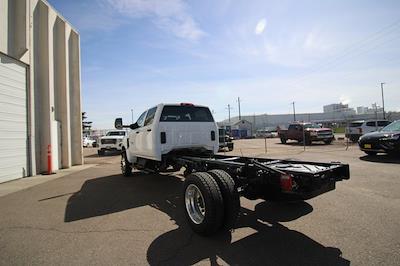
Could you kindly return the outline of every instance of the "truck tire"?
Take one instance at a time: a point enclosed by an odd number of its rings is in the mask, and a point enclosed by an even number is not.
[[[189,175],[185,180],[183,186],[183,201],[185,209],[185,215],[192,230],[201,235],[207,236],[216,233],[221,227],[223,220],[224,207],[222,194],[217,183],[211,175],[205,172],[196,172]]]
[[[103,156],[105,154],[104,150],[98,150],[98,154],[99,156]]]
[[[121,152],[121,169],[123,176],[127,177],[131,175],[132,173],[132,168],[128,160],[127,159],[126,152],[125,150]]]
[[[282,144],[286,144],[287,141],[286,138],[282,137],[280,139]]]
[[[358,142],[359,137],[355,136],[350,136],[350,140],[354,143]]]
[[[224,215],[222,227],[222,230],[226,231],[232,229],[234,226],[238,217],[240,209],[240,197],[238,192],[235,186],[235,181],[226,171],[214,169],[216,170],[207,171],[214,179],[217,183],[221,191],[223,199],[224,207]]]

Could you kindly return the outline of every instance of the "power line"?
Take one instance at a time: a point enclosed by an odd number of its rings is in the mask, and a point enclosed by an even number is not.
[[[373,42],[380,39],[388,34],[392,33],[397,28],[392,28],[400,24],[400,19],[384,27],[365,38],[360,41],[354,43],[344,50],[343,53],[336,56],[324,63],[321,63],[313,67],[310,72],[304,75],[299,77],[293,82],[288,86],[292,86],[299,83],[299,82],[304,80],[311,75],[320,72],[325,68],[326,71],[331,66],[336,64],[336,66],[339,59],[344,58],[354,52],[358,52],[357,55],[367,52],[373,49],[382,44],[390,42],[400,37],[398,35],[388,41],[383,43],[379,43],[370,49],[363,51],[359,52],[361,48],[371,44],[371,40]],[[346,60],[348,62],[348,56]],[[370,41],[369,43],[366,41]]]

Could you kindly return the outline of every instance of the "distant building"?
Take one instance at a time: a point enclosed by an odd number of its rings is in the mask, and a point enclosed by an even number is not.
[[[368,113],[368,109],[369,109],[368,107],[360,106],[356,108],[357,112],[357,114],[364,114]]]
[[[348,113],[346,112],[314,113],[296,113],[296,120],[299,121],[320,123],[324,125],[329,126],[333,124],[345,126],[349,121],[361,120],[382,119],[383,117],[383,113],[379,111],[380,110],[378,107],[378,113],[356,114],[354,108],[353,111]],[[249,132],[256,132],[256,130],[266,128],[264,127],[279,126],[283,128],[287,126],[288,124],[293,122],[293,114],[262,114],[258,115],[242,115],[242,119],[251,124],[244,123],[253,130]],[[232,125],[232,128],[236,128],[239,121],[239,117],[231,117],[231,123],[229,123],[227,119],[223,121],[217,124],[222,127]],[[386,112],[386,118],[391,121],[400,119],[400,112],[392,112],[388,111],[390,112]],[[249,121],[253,121],[253,123],[248,122]]]
[[[353,108],[349,108],[348,104],[336,103],[332,104],[331,104],[323,106],[323,112],[325,113],[329,113],[338,112],[350,114],[354,113],[355,115],[355,111]]]
[[[372,114],[379,113],[377,114],[383,113],[383,108],[375,104],[372,104],[371,107],[365,107],[363,106],[357,107],[357,114]]]
[[[244,138],[252,136],[253,128],[253,124],[250,122],[246,120],[242,119],[242,120],[231,122],[233,123],[221,122],[217,123],[220,128],[224,128],[229,132],[231,136],[238,139],[240,138]]]
[[[344,109],[348,109],[348,104],[344,104],[340,103],[338,104],[334,103],[336,104],[331,104],[323,106],[323,109],[324,113],[335,112],[336,112],[340,111]]]

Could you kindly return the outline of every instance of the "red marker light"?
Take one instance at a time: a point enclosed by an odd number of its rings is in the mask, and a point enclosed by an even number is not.
[[[282,174],[280,177],[280,185],[282,190],[285,191],[291,191],[293,186],[292,177],[288,174]]]

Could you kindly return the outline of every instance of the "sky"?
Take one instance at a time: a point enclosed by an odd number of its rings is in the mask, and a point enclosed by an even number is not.
[[[217,121],[228,118],[228,104],[232,107],[231,117],[238,115],[237,97],[240,97],[242,115],[292,113],[291,102],[295,102],[297,113],[322,112],[323,105],[340,102],[347,103],[352,107],[369,106],[375,102],[381,105],[381,94],[380,83],[384,82],[385,110],[400,111],[400,1],[334,0],[319,1],[257,0],[188,0],[47,0],[79,31],[81,44],[82,106],[94,128],[112,128],[115,117],[123,117],[126,122],[131,122],[131,109],[135,121],[142,112],[159,103],[171,103],[188,102],[209,106]]]

